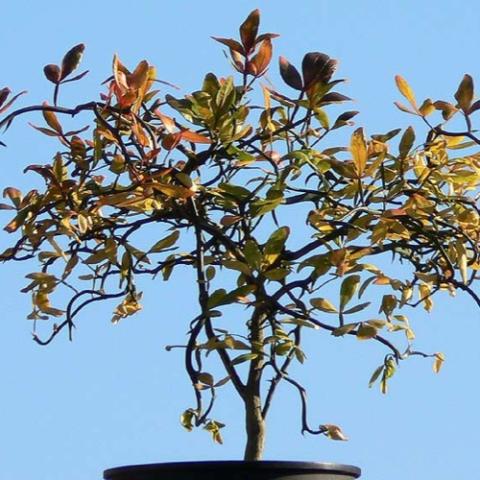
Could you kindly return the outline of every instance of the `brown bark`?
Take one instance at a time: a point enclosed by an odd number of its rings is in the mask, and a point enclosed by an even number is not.
[[[261,460],[263,455],[265,440],[266,429],[265,420],[262,414],[262,407],[260,387],[261,382],[262,370],[264,364],[263,351],[263,342],[264,336],[262,326],[265,316],[257,310],[254,314],[251,320],[251,341],[256,350],[253,350],[261,354],[251,361],[247,384],[246,383],[245,397],[246,427],[247,441],[244,456],[244,460],[249,461]]]

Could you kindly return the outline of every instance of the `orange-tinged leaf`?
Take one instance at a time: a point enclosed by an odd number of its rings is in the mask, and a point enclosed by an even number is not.
[[[4,198],[8,197],[17,208],[21,205],[20,204],[22,197],[21,191],[14,187],[6,187],[3,192],[3,196]]]
[[[178,133],[172,133],[165,136],[162,141],[162,147],[166,149],[167,150],[173,150],[180,142],[182,137],[180,132],[176,132]]]
[[[272,44],[270,39],[265,39],[261,44],[257,54],[252,58],[251,63],[254,67],[255,71],[255,76],[259,76],[263,75],[268,67],[272,57]]]
[[[133,73],[132,73],[127,77],[127,81],[129,85],[129,87],[133,88],[138,89],[142,88],[149,77],[149,65],[146,60],[142,60],[137,66]]]
[[[4,228],[4,230],[8,232],[8,233],[12,233],[22,226],[26,219],[29,213],[27,209],[24,209],[19,212],[18,213]]]
[[[350,147],[350,151],[352,155],[356,173],[357,173],[358,177],[361,177],[365,169],[368,157],[368,153],[363,131],[363,128],[357,128],[353,133],[351,138]]]
[[[174,133],[176,129],[176,127],[174,119],[168,116],[163,114],[158,110],[155,110],[155,115],[160,119],[166,130],[170,133]]]
[[[347,437],[339,426],[331,424],[326,424],[322,426],[326,429],[325,435],[326,433],[326,436],[333,440],[342,441],[347,441],[349,437]]]
[[[429,115],[435,111],[435,107],[432,100],[428,97],[422,104],[419,109],[420,114],[425,117]]]
[[[212,144],[211,139],[203,135],[193,131],[187,130],[182,130],[180,133],[181,139],[192,143],[205,144]]]
[[[43,110],[43,115],[45,120],[50,127],[54,130],[59,133],[62,133],[62,128],[55,113],[51,111]],[[48,106],[48,102],[44,102],[42,106]]]
[[[409,102],[415,110],[416,112],[417,110],[415,96],[413,91],[406,80],[401,76],[396,74],[395,78],[396,84],[400,92]]]
[[[251,49],[255,46],[255,42],[258,31],[260,19],[260,11],[257,9],[250,13],[246,19],[240,27],[240,37],[244,48],[246,53],[250,53]]]
[[[126,91],[128,89],[127,78],[126,76],[128,72],[121,62],[115,53],[113,60],[113,74],[115,82],[122,91]]]
[[[437,352],[434,354],[435,360],[434,358],[433,369],[434,373],[439,373],[443,364],[443,363],[445,360],[445,355],[441,352]]]

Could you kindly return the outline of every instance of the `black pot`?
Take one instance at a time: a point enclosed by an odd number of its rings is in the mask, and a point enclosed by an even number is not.
[[[167,463],[127,466],[109,469],[104,472],[104,480],[350,480],[360,477],[361,470],[354,466],[331,463],[297,462],[282,461],[207,461],[203,462],[191,462]]]

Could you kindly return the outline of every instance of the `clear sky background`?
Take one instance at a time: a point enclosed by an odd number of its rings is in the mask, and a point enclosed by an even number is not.
[[[82,41],[88,45],[82,66],[92,72],[76,87],[65,88],[64,105],[91,100],[101,89],[99,85],[110,73],[112,55],[117,52],[126,65],[133,66],[144,57],[157,66],[160,78],[180,85],[184,91],[199,88],[205,72],[213,70],[225,76],[230,70],[220,48],[209,36],[236,36],[239,23],[257,6],[262,11],[262,31],[282,33],[275,43],[275,56],[282,54],[298,65],[307,51],[322,51],[341,61],[339,75],[351,81],[342,91],[356,100],[352,109],[361,110],[357,123],[364,125],[369,133],[381,133],[399,126],[421,125],[392,106],[399,97],[392,79],[398,72],[407,78],[420,98],[451,99],[464,72],[479,80],[480,6],[476,0],[406,0],[206,1],[85,1],[81,2],[5,0],[0,8],[0,85],[30,92],[25,102],[39,103],[51,97],[51,85],[43,78],[42,67],[48,63],[58,63],[69,48]],[[176,275],[171,287],[157,281],[145,288],[145,310],[113,327],[110,323],[111,305],[85,311],[72,344],[63,337],[45,349],[30,341],[29,296],[19,293],[29,266],[7,264],[0,267],[0,386],[0,480],[100,480],[103,469],[117,465],[154,462],[242,458],[244,437],[240,403],[226,386],[215,417],[226,423],[223,446],[214,445],[204,431],[184,432],[178,420],[181,411],[192,404],[191,390],[182,368],[181,353],[164,351],[165,344],[181,343],[189,319],[196,313],[193,297],[189,300],[189,276]],[[411,314],[417,334],[416,346],[427,351],[444,351],[448,360],[439,376],[432,373],[430,360],[412,359],[402,365],[387,396],[367,387],[369,377],[382,358],[382,350],[354,339],[338,339],[314,333],[307,345],[308,363],[296,373],[310,387],[311,423],[339,423],[351,439],[346,443],[300,435],[297,397],[286,387],[279,389],[271,420],[266,459],[332,461],[359,465],[368,480],[436,479],[440,480],[480,478],[480,466],[478,462],[480,418],[479,411],[480,313],[470,300],[459,294],[457,299],[439,298],[431,315],[422,310]],[[10,147],[0,150],[1,187],[27,185],[30,179],[20,173],[30,163],[49,162],[54,143],[26,127],[27,120],[42,122],[35,116],[19,120],[3,139]],[[0,234],[0,247],[4,248],[10,240],[6,233]],[[0,217],[3,225],[10,219],[8,211]],[[271,79],[280,84],[276,70]]]

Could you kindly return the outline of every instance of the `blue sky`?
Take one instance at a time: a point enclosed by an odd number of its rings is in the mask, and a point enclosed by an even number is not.
[[[112,56],[117,52],[124,63],[132,66],[144,58],[156,65],[160,78],[180,85],[184,91],[198,88],[206,71],[230,74],[228,63],[210,35],[235,36],[239,23],[257,6],[262,11],[262,30],[280,33],[275,52],[298,65],[306,51],[322,51],[340,60],[339,76],[350,79],[343,92],[355,99],[354,109],[362,111],[357,120],[371,133],[385,132],[396,127],[422,126],[392,106],[399,97],[392,79],[398,72],[407,78],[420,98],[451,99],[464,73],[480,78],[478,58],[480,7],[476,1],[335,1],[331,0],[222,2],[121,0],[72,4],[55,0],[42,2],[18,0],[3,2],[0,35],[1,86],[30,91],[26,102],[38,103],[51,97],[51,88],[41,72],[45,63],[58,63],[68,48],[83,41],[87,46],[83,66],[92,72],[77,87],[65,92],[63,104],[81,103],[100,92],[99,83],[109,76]],[[191,394],[179,353],[164,351],[165,344],[180,343],[189,319],[197,312],[182,290],[191,277],[178,275],[171,286],[156,282],[145,287],[144,312],[113,327],[110,323],[111,305],[85,311],[72,344],[62,338],[45,349],[30,341],[29,297],[18,292],[25,284],[28,265],[1,265],[0,374],[3,386],[0,401],[0,480],[73,480],[101,478],[102,470],[115,465],[186,460],[239,459],[243,450],[243,426],[238,402],[230,390],[225,391],[216,417],[226,423],[224,446],[214,445],[203,431],[185,433],[178,423],[179,413],[191,403]],[[341,424],[351,441],[343,443],[299,435],[297,397],[286,387],[280,388],[271,417],[266,459],[336,461],[360,466],[367,480],[418,478],[452,479],[479,478],[478,433],[480,428],[478,370],[480,366],[480,314],[468,299],[459,294],[457,298],[441,297],[430,315],[422,310],[411,314],[417,334],[417,345],[427,351],[444,351],[448,360],[439,376],[432,374],[430,361],[412,360],[403,364],[386,397],[367,387],[369,376],[382,359],[382,351],[362,342],[324,337],[307,341],[308,363],[296,373],[309,388],[312,421]],[[52,143],[30,129],[23,118],[2,138],[10,147],[1,150],[2,186],[29,184],[21,172],[28,164],[50,162]],[[0,237],[2,250],[10,240],[4,232]],[[4,224],[9,217],[8,212],[0,217]]]

